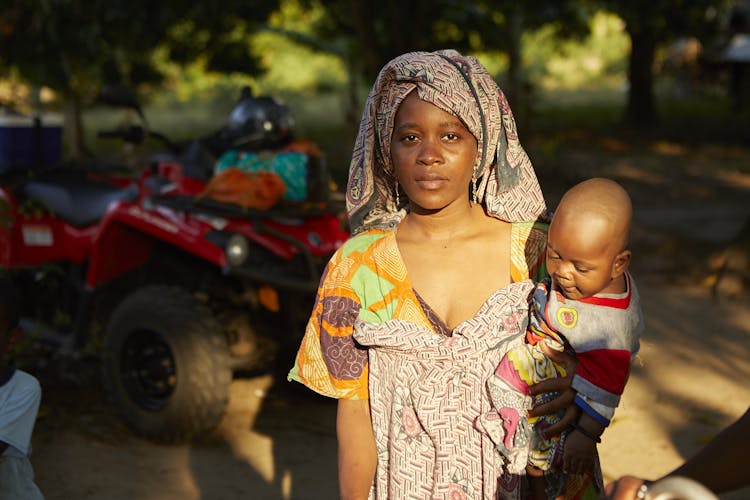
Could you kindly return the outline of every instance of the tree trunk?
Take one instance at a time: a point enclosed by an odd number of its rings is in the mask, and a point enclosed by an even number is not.
[[[648,23],[643,23],[636,29],[630,29],[631,47],[629,62],[629,88],[625,118],[626,122],[635,125],[651,125],[657,121],[653,88],[653,66],[656,43],[654,33]]]
[[[69,147],[69,158],[78,159],[91,155],[85,144],[84,129],[83,125],[81,100],[77,93],[73,91],[68,94],[65,100],[65,118],[64,129],[67,130],[66,137],[66,141]]]
[[[354,0],[350,0],[349,5],[349,9],[352,17],[351,22],[354,28],[354,36],[361,51],[362,59],[362,65],[365,70],[366,77],[373,80],[380,70],[382,66],[382,50],[379,44],[378,38],[374,28],[374,13],[371,8],[371,2],[367,1]]]
[[[508,80],[505,92],[515,116],[517,125],[519,129],[523,128],[530,113],[528,97],[524,91],[524,83],[522,79],[522,69],[523,65],[521,49],[524,20],[522,9],[517,6],[510,9],[508,13],[508,28],[507,35],[508,57]]]
[[[519,8],[513,8],[508,14],[509,19],[507,36],[508,48],[508,77],[507,92],[509,101],[512,108],[514,104],[520,104],[522,84],[521,79],[522,60],[521,51],[521,37],[523,29],[523,16]]]

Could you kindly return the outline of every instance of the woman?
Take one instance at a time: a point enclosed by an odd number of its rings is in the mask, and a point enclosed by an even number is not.
[[[477,416],[491,410],[483,384],[509,346],[520,341],[528,311],[527,297],[544,262],[545,226],[534,222],[547,210],[529,159],[519,143],[508,101],[478,60],[451,51],[407,53],[385,65],[370,92],[355,145],[347,189],[347,205],[353,237],[333,256],[322,278],[314,310],[290,377],[325,395],[338,398],[339,481],[342,498],[478,498],[497,498],[501,488],[504,498],[521,498],[520,477],[504,474],[502,460],[489,439],[474,427]]]

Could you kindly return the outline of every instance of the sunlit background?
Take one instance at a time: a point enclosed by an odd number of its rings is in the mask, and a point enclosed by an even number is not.
[[[223,126],[245,85],[256,95],[272,95],[287,103],[295,120],[295,136],[313,139],[323,149],[339,189],[344,185],[360,112],[378,69],[391,58],[406,51],[451,48],[477,56],[505,90],[518,122],[521,141],[529,152],[551,206],[572,182],[595,175],[614,177],[630,190],[635,204],[634,264],[642,289],[648,330],[623,401],[600,452],[606,481],[628,472],[652,478],[669,471],[742,413],[750,401],[750,309],[746,300],[750,279],[738,278],[740,300],[711,300],[731,248],[741,256],[737,276],[750,276],[750,14],[747,0],[555,0],[541,1],[365,0],[230,0],[218,3],[169,0],[4,0],[0,6],[0,118],[18,114],[63,124],[62,158],[103,158],[128,162],[136,173],[161,145],[150,141],[135,149],[96,137],[98,131],[139,120],[134,112],[107,106],[97,98],[104,85],[123,82],[137,93],[150,127],[178,141],[205,135]],[[334,404],[315,398],[269,398],[270,376],[234,379],[227,415],[215,432],[190,444],[168,447],[136,439],[112,414],[99,387],[97,371],[76,367],[56,376],[44,399],[35,436],[33,461],[40,486],[48,498],[271,498],[330,499],[336,494]],[[725,498],[749,498],[749,489]]]

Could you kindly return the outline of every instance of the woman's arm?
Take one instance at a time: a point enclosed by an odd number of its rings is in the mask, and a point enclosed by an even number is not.
[[[375,474],[377,462],[377,455],[369,408],[369,399],[349,400],[341,399],[338,403],[337,417],[338,463],[340,498],[344,500],[350,500],[367,499]]]

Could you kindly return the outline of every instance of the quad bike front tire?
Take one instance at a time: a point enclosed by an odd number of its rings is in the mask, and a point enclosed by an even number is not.
[[[126,423],[135,433],[154,441],[168,443],[186,442],[196,435],[209,431],[217,425],[226,408],[232,375],[227,340],[222,328],[208,308],[184,289],[167,286],[150,286],[132,293],[115,309],[108,323],[103,340],[102,368],[104,386],[116,409]]]

